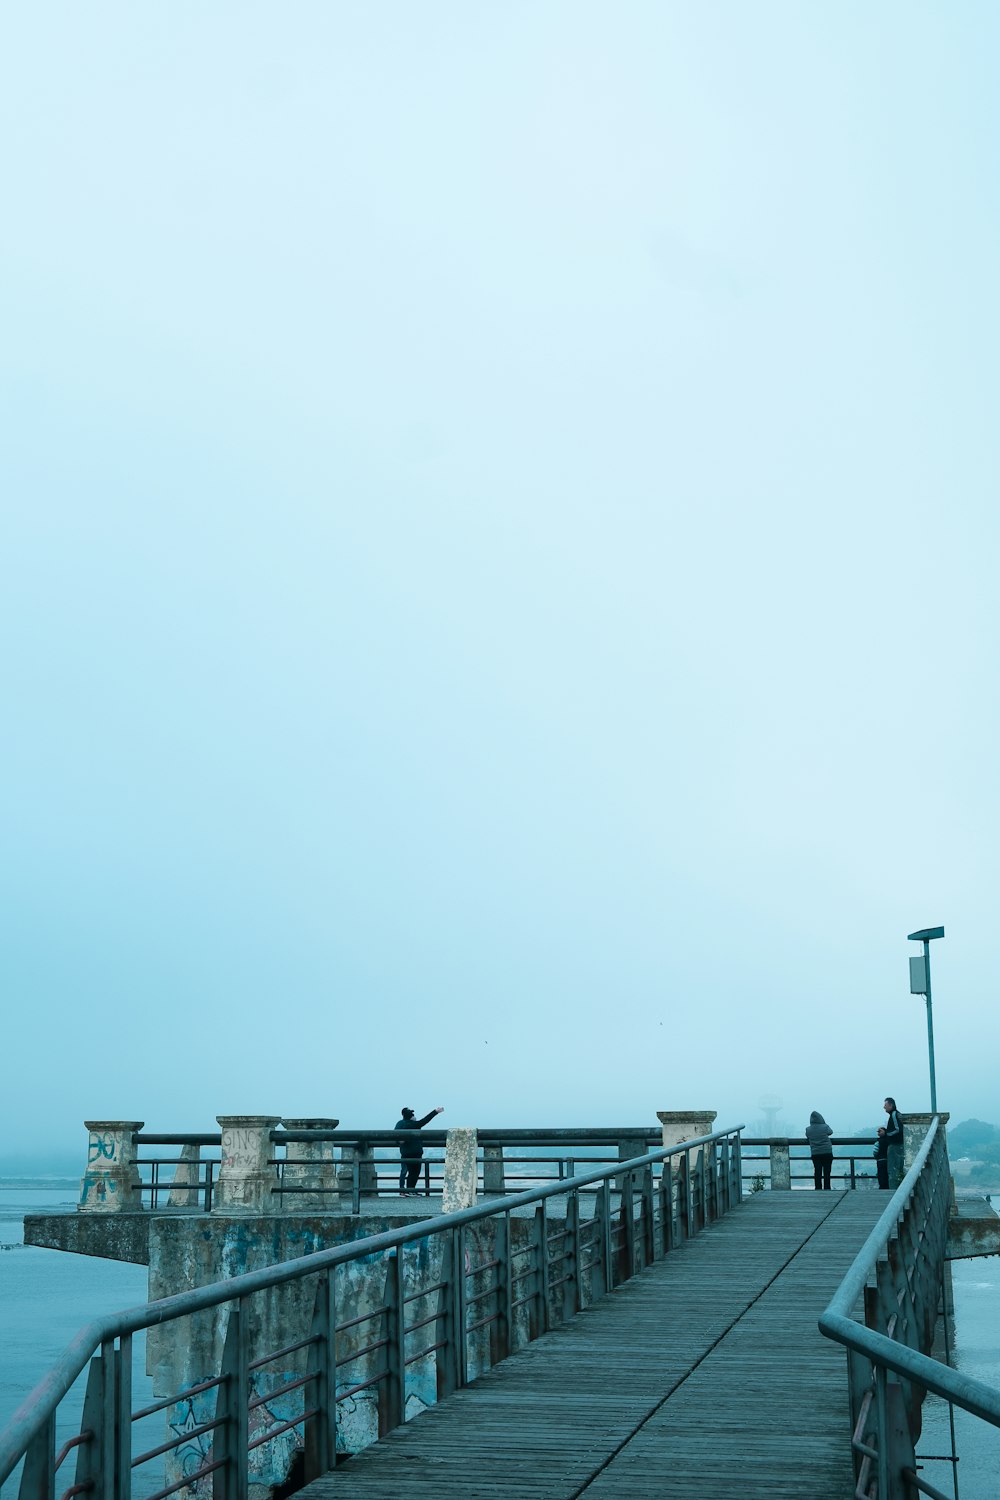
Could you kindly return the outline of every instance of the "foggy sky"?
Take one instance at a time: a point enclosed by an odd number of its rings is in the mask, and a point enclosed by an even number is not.
[[[0,19],[0,147],[6,228],[0,246],[0,615],[4,646],[2,980],[7,1024],[0,1122],[20,1150],[80,1140],[83,1118],[136,1118],[155,1130],[212,1129],[218,1112],[338,1115],[345,1125],[392,1125],[401,1105],[447,1107],[442,1124],[643,1124],[660,1108],[717,1108],[721,1125],[757,1120],[767,1093],[802,1127],[814,1107],[845,1132],[873,1122],[888,1091],[904,1110],[928,1108],[925,1007],[908,993],[906,932],[944,922],[932,955],[940,1105],[997,1121],[995,944],[997,789],[998,56],[1000,15],[992,4],[515,4],[12,6]]]

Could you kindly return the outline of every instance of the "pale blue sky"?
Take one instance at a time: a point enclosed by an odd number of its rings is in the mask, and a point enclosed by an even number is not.
[[[757,1118],[761,1093],[780,1094],[794,1122],[816,1107],[844,1131],[874,1120],[887,1090],[906,1108],[927,1108],[924,1004],[908,996],[906,931],[945,922],[933,954],[940,1104],[1000,1121],[996,963],[997,755],[998,64],[1000,13],[993,4],[574,4],[30,5],[0,17],[0,350],[4,724],[0,962],[8,1025],[2,1122],[7,1141],[81,1142],[83,1117],[139,1117],[155,1130],[209,1128],[218,1112],[339,1115],[346,1124],[393,1124],[399,1105],[444,1103],[453,1125],[642,1123],[658,1108],[716,1107],[724,1124]]]

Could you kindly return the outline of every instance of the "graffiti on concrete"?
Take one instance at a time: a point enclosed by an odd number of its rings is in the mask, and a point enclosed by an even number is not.
[[[114,1136],[108,1137],[96,1134],[91,1134],[88,1149],[88,1163],[104,1159],[114,1161],[116,1154],[117,1143]]]
[[[228,1169],[250,1171],[257,1169],[260,1155],[260,1140],[259,1133],[250,1130],[233,1128],[222,1132],[222,1165]]]
[[[175,1462],[183,1478],[189,1478],[209,1462],[211,1454],[211,1434],[196,1431],[207,1418],[199,1418],[195,1413],[193,1400],[188,1398],[186,1403],[180,1403],[182,1414],[179,1420],[169,1422],[171,1428],[179,1438],[191,1434],[187,1442],[180,1445],[176,1451]],[[189,1494],[209,1493],[212,1486],[212,1475],[207,1475],[190,1483],[188,1487]]]

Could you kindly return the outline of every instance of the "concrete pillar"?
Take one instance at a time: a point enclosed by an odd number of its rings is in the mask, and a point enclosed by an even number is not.
[[[904,1173],[909,1170],[917,1156],[929,1129],[934,1116],[931,1112],[924,1113],[900,1112],[903,1129],[903,1167]],[[946,1131],[947,1122],[950,1118],[950,1112],[939,1112],[942,1131]]]
[[[78,1211],[90,1212],[138,1211],[142,1208],[139,1173],[135,1164],[136,1154],[132,1136],[142,1129],[144,1121],[84,1121],[89,1134],[87,1170],[82,1180]]]
[[[317,1140],[310,1142],[288,1142],[282,1182],[286,1189],[300,1187],[318,1189],[331,1193],[338,1192],[337,1170],[333,1142]],[[285,1117],[282,1122],[286,1130],[335,1130],[339,1124],[339,1119],[314,1117],[304,1118]],[[282,1196],[283,1208],[300,1209],[321,1208],[326,1200],[322,1193],[310,1192],[297,1198],[293,1192]]]
[[[267,1164],[273,1152],[269,1134],[280,1122],[280,1117],[262,1116],[217,1116],[222,1133],[222,1154],[219,1174],[213,1196],[213,1210],[222,1213],[244,1212],[273,1213],[280,1211],[280,1198],[271,1190],[277,1186],[276,1168]]]
[[[770,1158],[770,1182],[771,1190],[791,1190],[791,1181],[789,1139],[772,1138],[769,1150]]]
[[[484,1191],[488,1194],[505,1194],[505,1180],[503,1147],[499,1145],[489,1145],[483,1147],[484,1161],[483,1165],[484,1181]]]
[[[442,1208],[443,1214],[474,1206],[477,1201],[477,1131],[475,1127],[448,1128],[446,1139]]]
[[[199,1206],[200,1180],[200,1146],[188,1144],[182,1147],[181,1160],[176,1167],[168,1199],[168,1207],[194,1209]]]
[[[706,1111],[684,1110],[686,1111],[657,1111],[657,1115],[662,1127],[664,1148],[676,1145],[686,1140],[698,1138],[712,1133],[712,1129],[718,1111]]]

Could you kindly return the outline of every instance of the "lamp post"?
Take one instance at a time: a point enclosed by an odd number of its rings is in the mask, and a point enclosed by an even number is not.
[[[910,957],[910,993],[922,994],[926,997],[931,1113],[937,1112],[930,969],[929,954],[929,941],[944,937],[944,926],[919,930],[908,935],[908,940],[923,942],[923,956]]]

